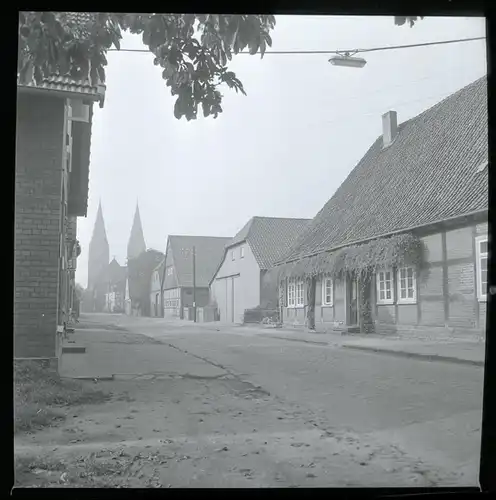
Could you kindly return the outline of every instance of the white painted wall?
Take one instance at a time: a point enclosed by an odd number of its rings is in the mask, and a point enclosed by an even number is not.
[[[230,312],[231,290],[234,282],[234,323],[242,323],[244,310],[258,306],[260,303],[260,269],[248,243],[242,243],[242,244],[229,248],[220,268],[213,281],[211,287],[211,298],[216,301],[219,309],[221,321],[231,322],[232,318]],[[241,259],[241,247],[244,247],[244,257]],[[239,278],[233,278],[231,277],[239,273]]]

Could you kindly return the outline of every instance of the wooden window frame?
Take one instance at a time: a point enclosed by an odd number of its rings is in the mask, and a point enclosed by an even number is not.
[[[332,307],[333,305],[333,286],[334,284],[332,279],[325,276],[322,280],[322,306],[328,307]],[[328,288],[327,284],[330,283],[330,301],[327,301],[327,288]]]
[[[385,268],[387,269],[382,269],[376,272],[376,293],[377,297],[376,301],[378,305],[389,305],[394,304],[394,274],[392,268]],[[386,296],[386,283],[389,282],[391,283],[391,298],[389,299],[387,298],[381,299],[380,292],[381,292],[380,287],[381,282],[384,282],[384,292]],[[385,274],[389,272],[390,274],[390,279],[388,280],[385,279],[386,278]],[[380,277],[381,273],[384,273],[384,279],[385,280],[381,280]]]
[[[415,267],[411,266],[402,266],[397,269],[397,304],[417,304],[417,275]],[[409,297],[403,298],[401,296],[401,270],[407,270],[412,269],[413,291],[413,297]],[[408,296],[408,290],[409,288],[407,283],[406,291]],[[408,274],[405,279],[408,280]]]
[[[476,275],[477,297],[480,302],[484,302],[487,301],[487,290],[488,286],[487,275],[488,269],[486,263],[486,290],[482,290],[481,267],[481,259],[484,258],[488,259],[489,247],[486,252],[481,252],[480,249],[481,243],[488,243],[488,234],[476,237]]]

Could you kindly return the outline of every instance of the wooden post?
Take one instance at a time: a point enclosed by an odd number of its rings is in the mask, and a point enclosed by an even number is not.
[[[197,322],[196,311],[196,257],[195,246],[193,246],[192,258],[193,260],[193,308],[194,322]]]

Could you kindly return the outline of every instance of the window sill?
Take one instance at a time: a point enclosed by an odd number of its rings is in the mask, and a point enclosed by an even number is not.
[[[375,304],[380,305],[394,305],[394,301],[393,300],[389,300],[387,301],[379,301]]]
[[[487,296],[480,296],[479,298],[478,296],[478,301],[481,302],[487,302]]]
[[[411,299],[407,300],[398,300],[397,303],[399,305],[412,305],[417,304],[417,300],[415,299]]]
[[[333,304],[331,303],[329,304],[321,304],[321,307],[332,308],[333,306]]]

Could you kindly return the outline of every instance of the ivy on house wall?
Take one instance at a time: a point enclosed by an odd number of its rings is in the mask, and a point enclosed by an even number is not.
[[[307,296],[308,304],[314,304],[315,294],[315,285],[317,277],[329,276],[333,279],[343,279],[347,276],[358,280],[359,286],[360,315],[359,322],[361,331],[365,333],[372,333],[374,329],[374,323],[372,315],[371,290],[374,276],[379,269],[393,267],[412,266],[421,271],[424,265],[427,250],[423,242],[416,236],[410,233],[404,233],[385,238],[376,239],[360,245],[352,245],[339,249],[334,252],[324,252],[314,256],[306,257],[294,262],[278,266],[271,271],[273,277],[280,285],[287,278],[297,278],[306,280],[309,292]],[[310,306],[307,310],[307,325],[311,328],[315,328],[315,308]]]

